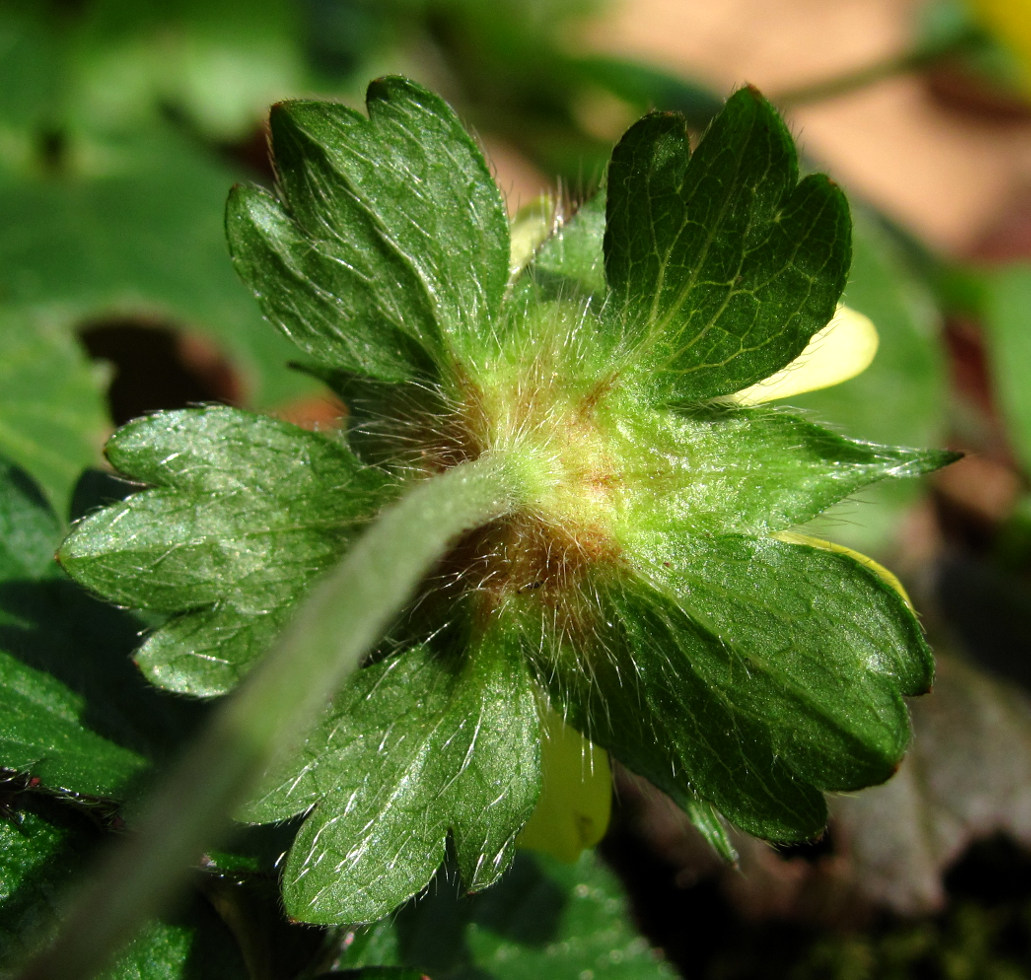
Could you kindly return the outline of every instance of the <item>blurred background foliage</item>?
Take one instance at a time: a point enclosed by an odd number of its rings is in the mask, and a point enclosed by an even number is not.
[[[931,480],[876,489],[821,520],[817,532],[866,551],[901,572],[941,661],[936,692],[914,704],[915,749],[888,786],[837,801],[829,834],[820,844],[783,851],[741,840],[741,869],[721,868],[667,802],[619,775],[620,815],[602,852],[623,878],[644,933],[688,976],[711,977],[1026,976],[1031,952],[1031,250],[1031,5],[1025,0],[876,0],[678,3],[631,0],[2,0],[0,21],[0,454],[36,482],[58,518],[33,544],[44,557],[73,515],[113,490],[92,470],[110,427],[142,412],[215,400],[267,410],[310,424],[328,424],[342,411],[304,375],[284,368],[294,350],[266,325],[230,267],[221,226],[225,195],[237,180],[273,181],[263,146],[268,103],[293,96],[333,97],[359,107],[367,79],[386,72],[408,73],[450,99],[487,147],[513,210],[550,189],[567,213],[599,182],[612,142],[648,108],[679,109],[699,132],[733,84],[754,80],[785,110],[805,149],[847,187],[856,209],[855,262],[846,300],[876,321],[882,345],[873,367],[853,382],[797,400],[807,411],[855,436],[894,443],[961,448],[968,458]],[[0,934],[16,935],[46,904],[86,840],[111,830],[105,814],[72,812],[52,793],[39,798],[13,774],[0,787],[8,861]],[[258,957],[254,907],[214,877],[206,883],[207,910],[158,925],[137,946],[172,977],[201,961],[211,976],[233,976]],[[406,928],[432,933],[433,909],[428,906],[356,948],[403,948]],[[79,623],[55,597],[59,623],[35,611],[72,646]],[[136,621],[110,625],[111,649],[127,658]],[[589,920],[561,915],[568,939]],[[27,616],[6,601],[0,627]],[[2,654],[1,677],[28,682]]]

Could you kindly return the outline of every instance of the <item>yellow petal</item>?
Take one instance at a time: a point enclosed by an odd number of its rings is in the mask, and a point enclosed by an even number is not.
[[[583,850],[598,843],[606,831],[610,819],[612,790],[611,775],[607,753],[584,738],[581,734],[565,724],[557,714],[549,710],[542,722],[543,735],[542,750],[543,785],[537,806],[518,838],[518,846],[543,852],[566,862],[574,862]]]
[[[840,306],[831,321],[813,336],[807,346],[797,358],[780,371],[768,378],[730,396],[730,400],[738,404],[748,406],[785,398],[841,383],[857,375],[867,368],[874,358],[879,342],[876,329],[870,319],[847,306]]]
[[[1031,86],[1031,0],[968,0],[967,4],[980,21],[1016,57],[1026,90]]]
[[[844,546],[821,539],[791,532],[779,532],[772,536],[788,543],[803,544],[829,551],[845,554],[855,559],[868,568],[899,594],[915,614],[915,609],[905,589],[897,577],[883,566],[869,557]]]
[[[510,246],[509,279],[513,280],[518,274],[532,259],[535,252],[552,233],[555,221],[555,203],[548,195],[543,195],[519,209],[510,222]]]

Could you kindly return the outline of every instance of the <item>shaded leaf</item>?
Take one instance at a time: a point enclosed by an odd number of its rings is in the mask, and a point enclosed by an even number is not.
[[[673,976],[675,972],[661,960],[633,925],[621,884],[592,852],[585,852],[574,865],[539,856],[519,855],[512,871],[499,885],[482,895],[464,896],[444,884],[417,902],[411,903],[390,920],[357,934],[344,959],[344,965],[401,965],[417,969],[439,980],[518,980],[581,975],[588,970],[592,977],[628,980]]]
[[[825,817],[820,791],[853,789],[886,780],[894,770],[909,741],[908,717],[901,695],[926,691],[933,670],[930,655],[902,598],[871,571],[846,555],[777,541],[726,537],[677,541],[650,555],[645,581],[614,576],[600,585],[599,617],[605,622],[605,652],[584,651],[592,660],[593,684],[582,679],[583,669],[574,659],[549,681],[554,697],[572,710],[575,723],[622,762],[683,802],[702,797],[738,826],[762,838],[797,840],[818,834]]]
[[[693,669],[690,657],[704,655],[710,638],[694,628],[670,605],[645,590],[630,592],[615,588],[605,594],[606,648],[593,653],[590,682],[574,659],[551,674],[550,692],[555,703],[568,712],[573,723],[620,761],[672,795],[681,804],[700,798],[712,802],[730,821],[759,836],[781,840],[799,840],[816,835],[823,827],[827,813],[821,793],[778,757],[773,726],[742,711],[725,692],[712,692],[707,678]]]
[[[193,718],[191,711],[150,689],[133,670],[128,657],[138,638],[138,624],[127,615],[90,599],[63,578],[52,559],[62,530],[23,473],[6,464],[0,470],[0,580],[0,767],[31,774],[47,787],[84,795],[120,796]]]
[[[100,444],[110,424],[103,396],[104,372],[91,365],[73,338],[69,337],[57,315],[0,308],[0,452],[29,472],[45,491],[54,509],[63,516],[68,512],[72,490],[82,471],[95,463]]]
[[[271,102],[303,86],[306,82],[301,14],[289,0],[272,0],[255,9],[244,0],[170,0],[159,5],[140,5],[131,0],[94,0],[70,11],[54,0],[36,3],[14,2],[6,5],[4,23],[12,41],[0,70],[0,114],[32,138],[45,126],[53,131],[70,128],[92,140],[147,127],[163,115],[172,115],[208,140],[227,142],[248,136]],[[225,31],[226,23],[237,23],[238,30]]]
[[[41,940],[58,923],[62,896],[93,855],[101,838],[88,821],[67,808],[41,807],[27,801],[14,820],[0,820],[0,969],[11,968],[32,951],[32,944]],[[153,921],[132,940],[113,966],[102,973],[103,980],[129,980],[159,978],[201,980],[243,980],[249,975],[227,927],[219,921],[205,901],[193,900],[186,909],[165,920]]]
[[[10,307],[29,307],[42,303],[54,311],[54,322],[67,329],[104,316],[135,316],[143,320],[170,320],[206,336],[228,355],[241,375],[248,398],[262,404],[281,401],[311,387],[304,378],[281,369],[294,349],[273,331],[262,328],[260,314],[234,274],[226,250],[222,213],[227,187],[239,176],[166,128],[148,128],[95,153],[118,162],[98,172],[69,169],[53,174],[11,174],[0,170],[0,209],[8,230],[0,242],[0,264],[4,269],[4,300]]]

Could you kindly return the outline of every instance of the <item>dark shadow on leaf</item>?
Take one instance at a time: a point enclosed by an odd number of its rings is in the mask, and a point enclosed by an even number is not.
[[[0,905],[0,970],[12,967],[54,929],[60,898],[112,836],[101,834],[79,807],[38,793],[23,793],[19,807],[26,848],[31,848],[37,839],[43,842],[38,862],[34,863],[30,873]],[[200,979],[217,977],[221,980],[246,980],[250,977],[230,930],[211,905],[196,893],[155,922],[124,951],[118,963],[106,976],[170,976]],[[184,948],[181,941],[184,932],[189,937]],[[277,980],[287,974],[275,974]]]
[[[120,502],[130,495],[138,486],[108,471],[89,469],[82,474],[74,489],[70,509],[70,519],[74,521],[101,507]]]
[[[5,897],[0,909],[0,968],[8,968],[14,965],[8,957],[18,958],[28,953],[35,944],[32,938],[52,922],[56,912],[52,902],[73,879],[87,858],[92,854],[101,838],[96,826],[72,807],[63,806],[59,801],[39,794],[26,792],[19,794],[18,809],[7,817],[28,850],[37,845],[41,851],[52,848],[38,863],[33,863],[31,873]],[[54,847],[49,834],[39,835],[34,831],[42,822],[57,830],[62,838]],[[26,863],[25,856],[8,854],[4,856],[18,864]],[[47,838],[42,844],[36,845],[41,835]],[[23,844],[17,844],[14,849],[20,849]]]
[[[130,656],[139,643],[139,622],[127,613],[93,599],[72,582],[55,577],[42,580],[0,583],[0,650],[35,669],[49,673],[85,700],[82,725],[99,735],[158,762],[166,758],[206,713],[204,704],[166,695],[148,684],[134,666]]]
[[[410,903],[397,914],[395,926],[403,963],[448,980],[490,980],[494,974],[475,965],[467,941],[468,928],[474,925],[521,946],[543,947],[556,938],[567,896],[558,885],[545,876],[532,856],[522,852],[500,883],[476,895],[463,895],[456,873],[438,873],[427,894]]]

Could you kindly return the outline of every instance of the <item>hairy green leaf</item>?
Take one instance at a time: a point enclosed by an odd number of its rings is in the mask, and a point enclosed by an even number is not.
[[[876,481],[916,476],[936,469],[956,458],[952,453],[879,445],[851,440],[787,412],[764,409],[730,409],[709,406],[690,413],[642,413],[634,424],[623,423],[623,435],[636,448],[635,471],[627,485],[637,491],[628,496],[627,534],[631,536],[678,531],[761,534],[783,530],[811,519],[833,504]]]
[[[150,635],[136,657],[146,674],[167,688],[202,695],[220,694],[231,688],[281,629],[293,605],[317,575],[340,555],[360,523],[367,519],[385,480],[381,474],[361,466],[341,441],[273,419],[221,406],[156,414],[125,426],[108,442],[108,457],[124,474],[153,486],[80,522],[59,552],[63,568],[84,585],[128,606],[176,615]]]
[[[737,91],[711,125],[692,156],[682,116],[652,113],[630,129],[616,148],[609,168],[604,267],[623,332],[642,364],[636,365],[653,399],[680,404],[735,392],[772,374],[799,355],[813,334],[830,320],[845,284],[850,259],[849,210],[841,192],[823,176],[810,176],[798,182],[796,154],[791,136],[775,111],[753,88]]]
[[[758,836],[781,841],[805,839],[817,835],[826,823],[826,809],[822,795],[779,757],[769,722],[743,713],[726,691],[712,691],[705,677],[693,667],[691,656],[707,656],[710,661],[721,648],[710,635],[692,628],[681,611],[644,588],[632,591],[616,588],[603,596],[606,621],[604,645],[585,654],[592,658],[586,666],[570,652],[545,675],[553,700],[590,739],[685,806],[700,798],[711,802],[733,823]]]
[[[669,540],[665,550],[652,550],[645,579],[616,576],[600,586],[600,614],[606,624],[601,650],[590,652],[592,683],[586,684],[581,662],[571,657],[551,682],[553,695],[569,706],[590,737],[678,799],[695,794],[715,804],[733,823],[757,835],[775,839],[802,839],[821,830],[825,816],[820,791],[849,790],[884,781],[893,773],[909,741],[909,725],[901,694],[921,694],[930,684],[934,664],[904,600],[876,574],[846,554],[780,541],[721,536]]]
[[[490,339],[508,275],[509,237],[503,202],[482,155],[445,102],[414,83],[395,77],[372,82],[367,93],[368,119],[342,105],[320,102],[285,102],[274,108],[271,119],[272,147],[283,203],[256,189],[238,188],[230,198],[226,229],[237,270],[260,298],[268,317],[310,355],[328,366],[388,380],[431,375],[455,355]]]
[[[302,755],[269,778],[268,788],[244,814],[255,821],[279,820],[314,807],[299,833],[285,866],[284,896],[290,916],[308,922],[353,922],[379,919],[425,887],[444,858],[446,840],[451,832],[465,888],[475,891],[492,884],[511,862],[516,836],[535,804],[540,784],[540,735],[535,696],[525,661],[503,646],[481,645],[464,654],[418,647],[362,670],[310,735]],[[418,711],[410,710],[417,691]]]

